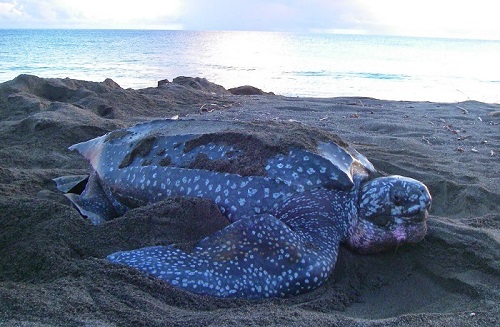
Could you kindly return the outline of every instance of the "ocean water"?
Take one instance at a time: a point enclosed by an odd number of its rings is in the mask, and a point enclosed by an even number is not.
[[[67,77],[100,82],[109,77],[125,88],[155,87],[158,80],[169,79],[182,75],[202,77],[228,88],[247,84],[288,96],[330,97],[343,96],[364,96],[390,100],[412,100],[453,102],[471,99],[491,103],[500,103],[500,41],[438,39],[380,36],[281,33],[269,32],[225,32],[110,30],[0,30],[0,82],[10,80],[20,74],[33,74],[42,77]]]

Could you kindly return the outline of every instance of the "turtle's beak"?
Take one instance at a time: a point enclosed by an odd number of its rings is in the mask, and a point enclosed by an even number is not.
[[[426,221],[426,220],[428,216],[428,211],[426,210],[421,210],[415,214],[407,217],[404,217],[403,220],[408,223],[420,223]]]
[[[429,213],[430,207],[430,203],[427,205],[414,215],[408,219],[414,223],[419,223],[424,222],[427,220]]]

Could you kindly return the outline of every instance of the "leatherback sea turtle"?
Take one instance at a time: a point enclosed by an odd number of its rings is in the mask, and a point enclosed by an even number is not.
[[[419,242],[426,234],[426,220],[432,199],[425,185],[414,179],[398,176],[380,176],[366,158],[334,135],[295,123],[257,122],[252,123],[187,120],[157,120],[112,132],[97,138],[71,146],[90,162],[91,172],[89,178],[63,177],[55,179],[58,187],[93,224],[99,224],[124,214],[128,209],[153,203],[171,196],[198,197],[212,200],[231,222],[227,227],[202,240],[190,251],[186,252],[174,246],[156,246],[114,253],[106,257],[111,262],[130,266],[155,276],[174,286],[191,292],[221,297],[251,298],[283,297],[303,293],[318,287],[328,278],[334,268],[340,242],[361,253],[379,252],[406,242]]]

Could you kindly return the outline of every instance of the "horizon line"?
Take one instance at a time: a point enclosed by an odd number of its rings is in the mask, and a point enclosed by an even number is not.
[[[464,37],[448,35],[449,36],[436,36],[390,33],[374,33],[364,30],[336,29],[311,29],[307,31],[301,31],[257,30],[259,29],[251,30],[237,29],[233,30],[227,29],[194,29],[172,28],[156,28],[134,27],[129,27],[125,28],[121,27],[0,27],[0,30],[44,30],[48,31],[52,30],[99,31],[160,31],[183,32],[240,32],[273,33],[305,34],[328,35],[362,36],[385,37],[404,37],[409,38],[432,39],[455,40],[480,41],[491,41],[496,42],[500,41],[500,38]]]

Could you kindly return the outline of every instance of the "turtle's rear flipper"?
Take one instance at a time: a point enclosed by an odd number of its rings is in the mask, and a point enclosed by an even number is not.
[[[106,258],[112,262],[130,266],[162,279],[174,286],[190,292],[220,297],[249,298],[283,297],[303,293],[320,285],[328,276],[335,262],[336,251],[334,256],[320,255],[304,242],[301,237],[282,222],[270,214],[240,219],[211,236],[200,241],[190,254],[171,246],[158,246],[114,253]]]
[[[56,184],[57,189],[64,193],[71,193],[80,194],[83,192],[88,181],[89,175],[72,175],[70,176],[63,176],[52,179]]]
[[[90,220],[92,224],[97,225],[116,217],[119,216],[115,207],[109,199],[101,185],[95,171],[92,171],[90,175],[65,176],[54,179],[57,187],[60,191],[64,192],[66,196],[78,210],[82,216],[86,217]]]

